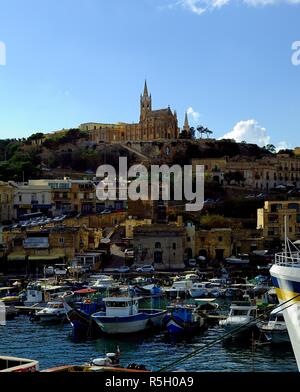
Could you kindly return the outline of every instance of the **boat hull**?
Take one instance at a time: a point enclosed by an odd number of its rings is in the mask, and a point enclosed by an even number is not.
[[[257,323],[254,319],[252,323],[229,323],[225,321],[227,320],[223,320],[219,322],[219,326],[223,327],[226,333],[232,333],[232,337],[237,338],[241,338],[248,337],[248,335],[257,327]]]
[[[166,321],[166,326],[168,333],[172,334],[173,335],[177,335],[188,334],[198,332],[196,331],[200,329],[200,327],[198,323],[185,323],[173,317],[170,317],[168,321]]]
[[[290,343],[290,339],[287,331],[272,331],[274,332],[269,331],[268,332],[264,332],[264,334],[267,340],[274,344],[277,344]]]
[[[72,309],[67,312],[67,318],[70,323],[72,327],[72,337],[74,340],[91,338],[95,338],[101,336],[101,330],[97,324],[94,319],[91,318],[91,314],[88,314],[78,309]]]
[[[33,321],[36,321],[40,323],[62,323],[68,320],[66,314],[37,314],[33,317]]]
[[[167,311],[157,311],[141,310],[138,314],[133,316],[117,317],[107,317],[104,312],[100,312],[92,315],[92,317],[100,328],[104,334],[127,334],[139,332],[149,329],[162,327],[162,321]]]
[[[300,371],[300,301],[300,268],[283,265],[275,264],[271,267],[270,272],[279,302],[281,303],[289,301],[284,307],[283,314],[294,353],[299,371]]]

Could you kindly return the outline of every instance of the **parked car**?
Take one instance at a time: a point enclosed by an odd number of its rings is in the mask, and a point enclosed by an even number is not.
[[[130,271],[130,268],[129,267],[124,265],[125,266],[121,266],[115,269],[115,272],[124,273],[126,273]]]
[[[140,272],[154,272],[155,270],[155,268],[151,265],[144,265],[135,269],[137,270],[135,271]]]

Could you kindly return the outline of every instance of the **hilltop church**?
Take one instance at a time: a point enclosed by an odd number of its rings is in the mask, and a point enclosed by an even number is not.
[[[81,124],[79,128],[83,131],[88,132],[90,136],[90,140],[97,144],[103,142],[113,143],[114,142],[143,141],[151,141],[159,139],[177,139],[179,135],[179,129],[176,111],[172,112],[170,107],[164,109],[152,110],[152,99],[151,94],[149,95],[146,81],[145,80],[144,91],[140,98],[140,121],[136,124],[120,123],[112,124],[90,123]],[[188,127],[187,123],[185,123],[185,127]]]

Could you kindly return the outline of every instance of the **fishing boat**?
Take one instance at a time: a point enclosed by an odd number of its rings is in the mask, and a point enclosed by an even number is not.
[[[55,297],[63,296],[69,288],[68,286],[56,285],[51,285],[47,279],[45,280],[41,280],[32,282],[27,286],[26,291],[26,300],[24,300],[24,306],[30,306],[38,304],[41,306],[46,305],[47,302],[51,301]]]
[[[168,314],[164,318],[163,322],[166,327],[167,331],[171,334],[187,334],[194,333],[200,330],[205,324],[205,319],[198,312],[198,307],[193,304],[175,304],[167,307]]]
[[[161,287],[155,284],[149,284],[151,285],[138,286],[138,285],[133,287],[132,289],[135,294],[135,295],[144,297],[145,298],[149,298],[161,297],[163,294]]]
[[[258,325],[260,332],[262,332],[268,341],[274,344],[286,343],[290,343],[287,327],[283,316],[283,312],[280,309],[280,307],[273,309],[267,322],[263,322]]]
[[[192,287],[193,286],[193,282],[194,281],[185,279],[186,280],[180,280],[174,281],[172,286],[170,287],[172,288],[165,289],[165,291],[166,295],[167,295],[174,298],[175,297],[185,297],[189,295],[189,291]]]
[[[300,333],[299,335],[300,326],[300,250],[293,242],[288,239],[287,234],[287,217],[285,217],[285,244],[284,251],[276,254],[275,257],[275,264],[271,267],[270,272],[272,278],[272,282],[275,287],[277,296],[280,304],[284,304],[282,311],[296,360],[299,371],[300,371]]]
[[[242,265],[249,264],[249,255],[247,254],[240,254],[236,256],[230,256],[232,257],[225,258],[225,262],[227,262],[229,264],[238,265]]]
[[[95,321],[91,316],[95,313],[101,310],[103,311],[106,308],[102,300],[87,298],[80,302],[78,307],[73,307],[69,304],[63,301],[63,305],[66,313],[67,319],[71,325],[72,329],[72,337],[74,340],[92,338],[96,338],[101,334],[101,330]]]
[[[54,301],[54,300],[47,303],[46,307],[41,310],[36,311],[31,317],[32,322],[33,321],[37,321],[43,323],[60,323],[65,322],[67,318],[65,310],[62,301]]]
[[[110,288],[116,284],[116,282],[113,278],[112,276],[102,275],[95,275],[93,276],[97,278],[95,280],[91,282],[91,285],[90,285],[92,289],[103,290],[109,289]]]
[[[208,297],[210,292],[209,290],[211,287],[211,283],[209,282],[195,282],[189,290],[189,293],[192,298],[199,298]]]
[[[256,319],[257,315],[257,305],[250,302],[251,301],[245,300],[247,301],[236,301],[231,304],[229,313],[228,317],[224,320],[220,320],[219,323],[220,326],[225,329],[227,333],[234,332],[234,337],[241,337],[245,335],[255,327],[257,323]]]
[[[139,301],[142,297],[135,297],[126,296],[122,297],[108,297],[103,299],[105,306],[105,311],[94,313],[92,317],[103,332],[107,334],[125,334],[138,332],[162,326],[162,320],[166,313],[166,310],[146,309],[139,309]]]

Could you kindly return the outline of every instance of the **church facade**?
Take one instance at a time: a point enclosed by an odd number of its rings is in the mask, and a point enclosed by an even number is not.
[[[97,144],[102,142],[115,143],[135,141],[151,141],[159,139],[177,139],[179,135],[179,129],[176,111],[172,112],[170,107],[164,109],[152,110],[152,100],[151,93],[149,96],[146,80],[145,82],[144,91],[140,98],[140,121],[136,124],[120,123],[112,124],[90,123],[80,124],[80,131],[89,132],[90,140]]]

